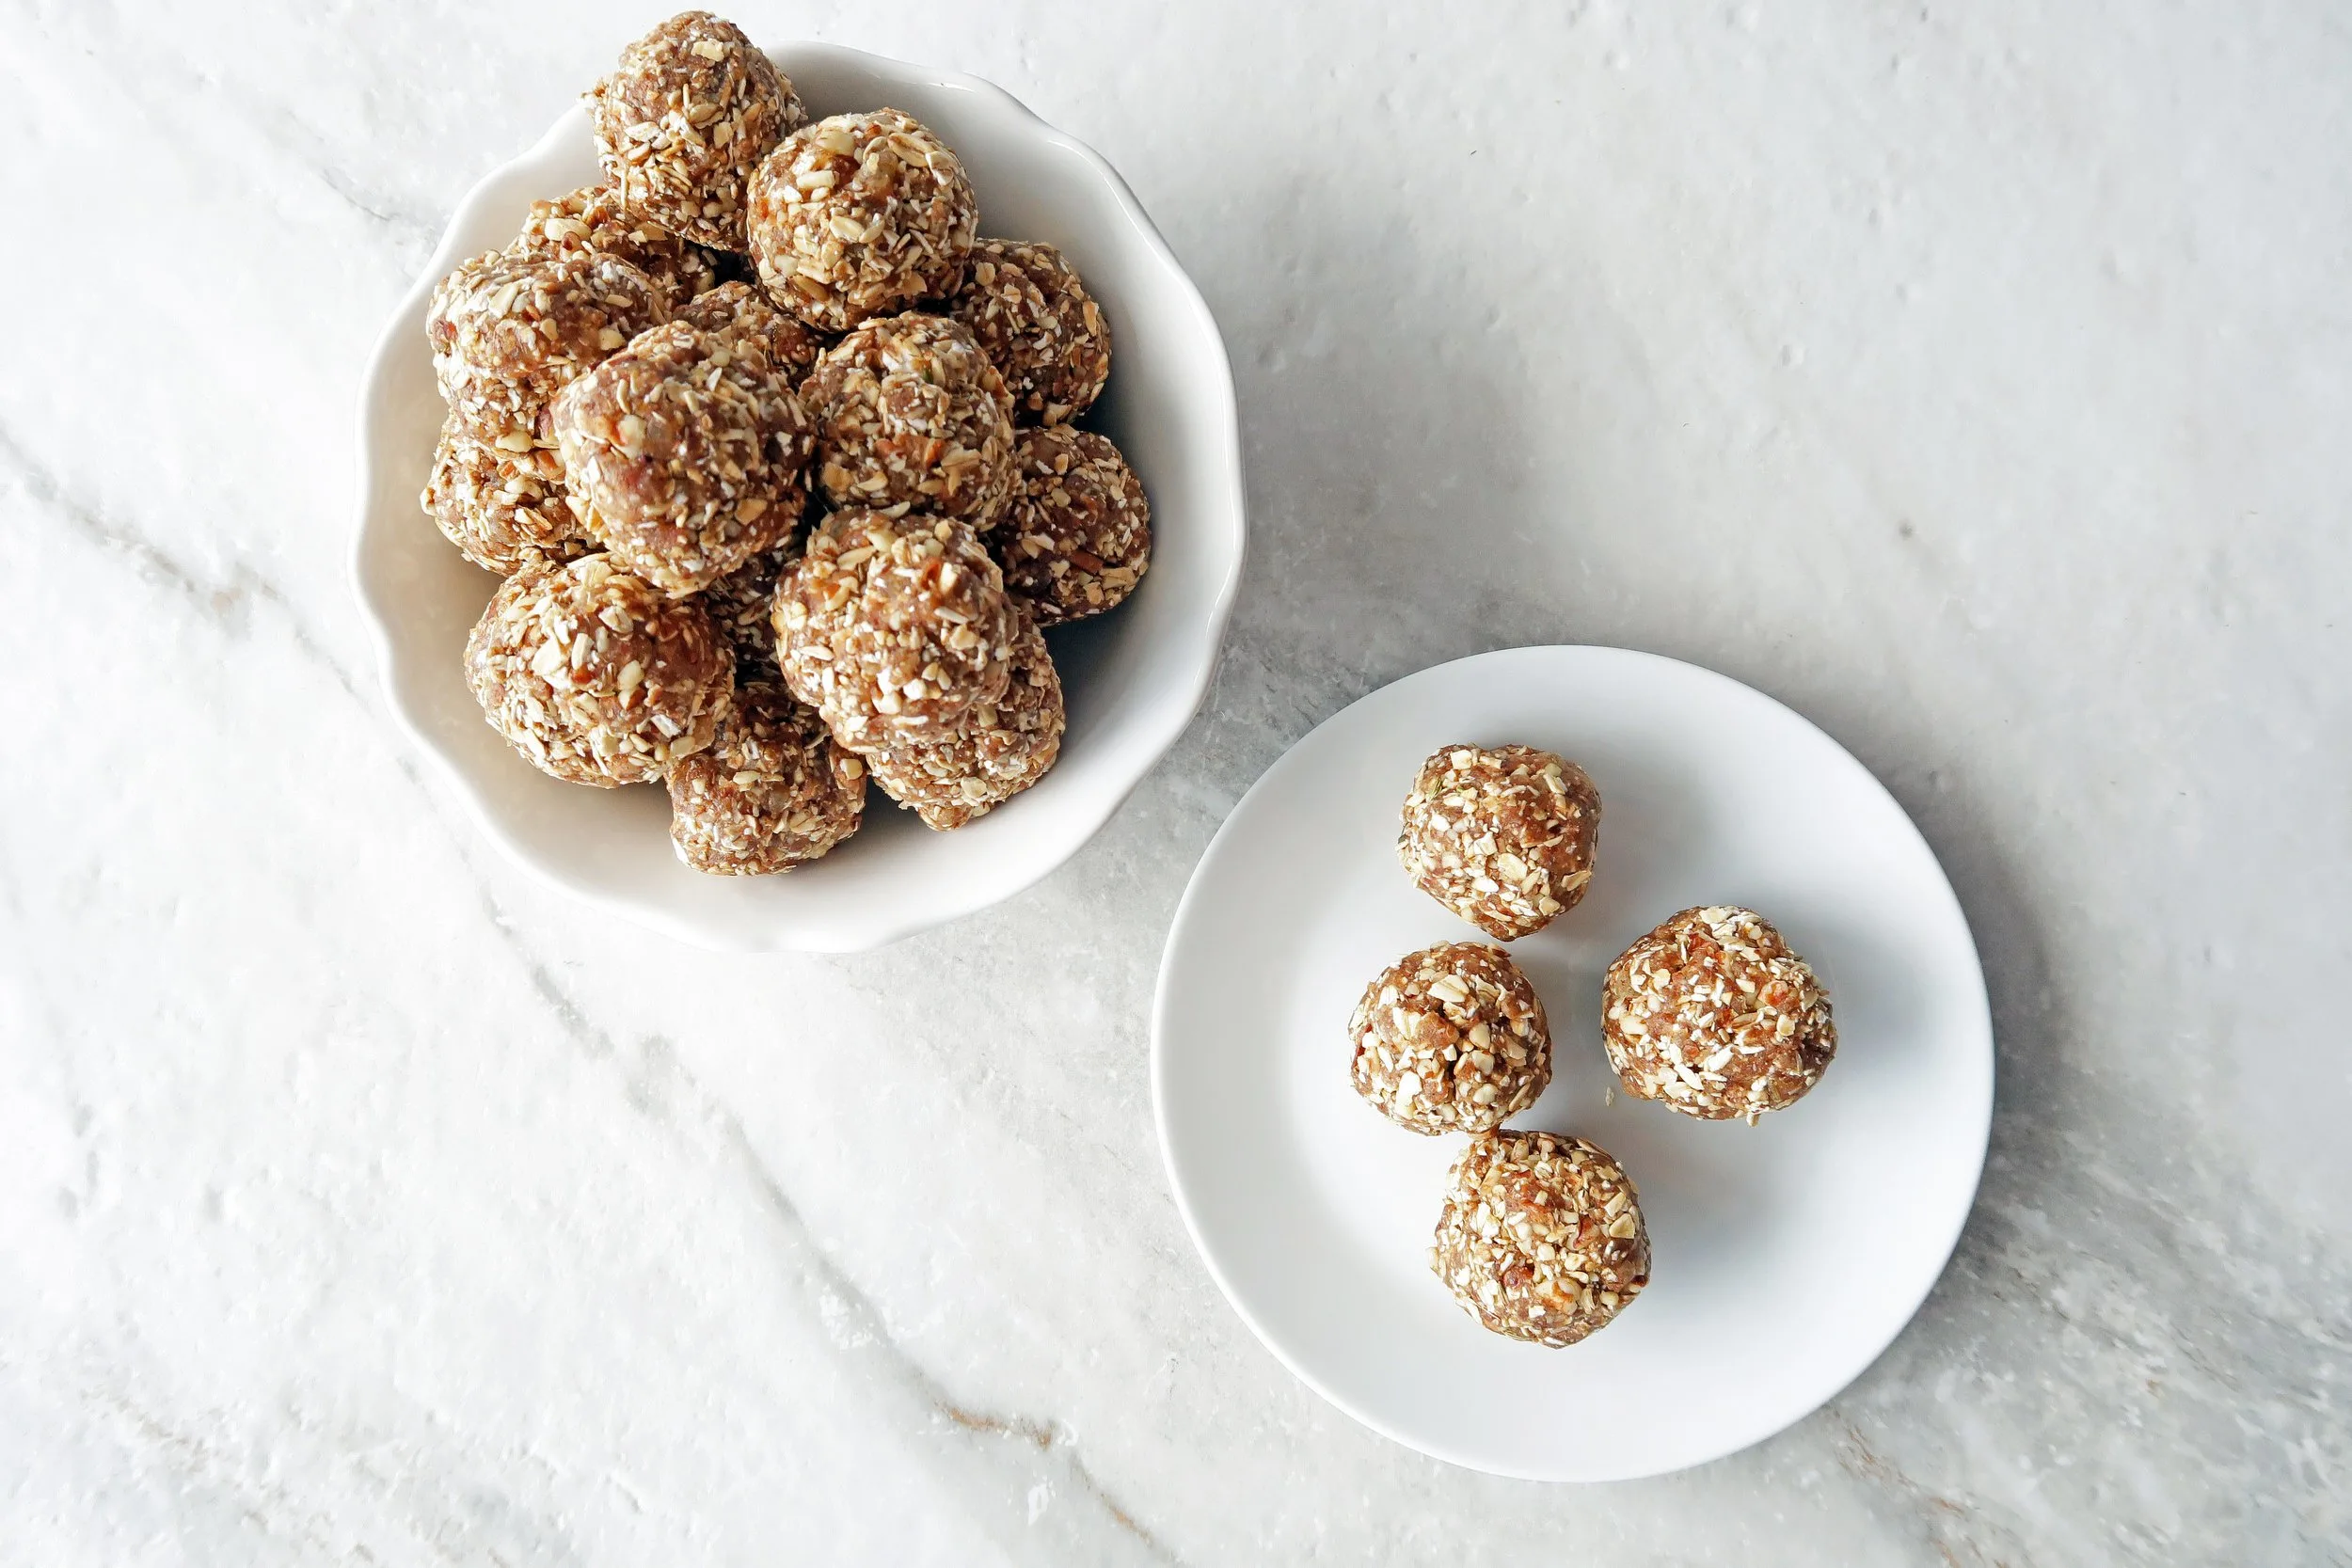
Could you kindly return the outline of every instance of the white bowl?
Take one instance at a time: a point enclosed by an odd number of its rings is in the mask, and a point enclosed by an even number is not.
[[[1060,761],[1039,785],[961,831],[933,834],[874,790],[861,832],[828,858],[782,877],[712,878],[683,866],[669,844],[667,794],[657,785],[603,791],[562,784],[530,767],[486,724],[461,674],[462,646],[499,579],[465,562],[418,507],[443,415],[422,326],[431,286],[464,258],[510,242],[532,200],[567,192],[598,177],[585,110],[575,105],[531,150],[485,178],[461,203],[422,276],[395,311],[370,363],[361,403],[357,592],[376,633],[391,712],[453,781],[482,830],[518,862],[591,902],[680,939],[718,949],[848,951],[879,945],[994,904],[1037,882],[1077,851],[1175,741],[1205,695],[1242,567],[1246,530],[1235,406],[1229,361],[1210,311],[1124,182],[1096,152],[1046,124],[994,85],[837,47],[799,43],[768,51],[815,116],[889,104],[928,123],[962,157],[979,198],[982,234],[1053,242],[1073,262],[1112,324],[1115,357],[1110,385],[1089,422],[1116,441],[1141,477],[1152,506],[1155,543],[1152,570],[1120,610],[1051,634],[1069,709]]]

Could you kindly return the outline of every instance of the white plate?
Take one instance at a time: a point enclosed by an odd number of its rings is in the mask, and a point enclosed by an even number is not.
[[[1179,1205],[1211,1271],[1250,1327],[1298,1376],[1360,1421],[1427,1454],[1501,1475],[1550,1480],[1625,1480],[1694,1465],[1761,1440],[1816,1408],[1868,1366],[1910,1318],[1943,1269],[1971,1205],[1990,1132],[1994,1048],[1981,973],[1962,910],[1930,849],[1894,800],[1847,752],[1790,709],[1723,676],[1651,655],[1593,647],[1536,647],[1488,654],[1424,671],[1362,699],[1306,736],[1251,788],[1211,844],[1178,911],[1157,987],[1152,1068],[1160,1136]],[[1455,1306],[1426,1266],[1444,1174],[1464,1140],[1418,1136],[1388,1123],[1351,1089],[1345,1021],[1365,982],[1400,955],[1438,941],[1484,939],[1409,884],[1393,853],[1400,805],[1427,753],[1462,742],[1542,746],[1585,766],[1604,801],[1594,880],[1582,904],[1510,949],[1543,996],[1555,1037],[1555,1082],[1516,1126],[1576,1132],[1618,1156],[1638,1188],[1654,1243],[1653,1281],[1616,1323],[1576,1348],[1547,1350],[1487,1334]],[[1710,903],[1746,904],[1773,920],[1831,989],[1841,1037],[1837,1059],[1809,1097],[1756,1125],[1702,1123],[1617,1093],[1598,1039],[1599,981],[1615,954],[1677,910]]]
[[[816,116],[889,103],[929,123],[960,153],[977,190],[983,234],[1052,241],[1069,256],[1111,320],[1115,356],[1110,386],[1088,422],[1118,442],[1142,479],[1153,511],[1154,560],[1141,588],[1119,611],[1050,634],[1068,705],[1068,729],[1058,765],[1037,787],[964,830],[933,835],[875,791],[861,832],[827,859],[782,877],[715,878],[683,867],[670,847],[666,794],[657,785],[604,792],[558,783],[524,764],[485,722],[461,676],[463,642],[498,580],[467,563],[418,508],[442,416],[421,325],[431,285],[465,257],[509,243],[532,199],[562,194],[598,176],[584,110],[569,110],[537,145],[471,191],[378,344],[362,394],[357,587],[377,640],[391,713],[443,770],[485,834],[522,863],[587,900],[679,938],[715,948],[850,950],[877,945],[991,905],[1029,887],[1077,851],[1174,742],[1205,695],[1243,562],[1243,496],[1232,383],[1221,340],[1206,307],[1126,185],[1102,158],[988,83],[836,47],[799,43],[768,50]]]

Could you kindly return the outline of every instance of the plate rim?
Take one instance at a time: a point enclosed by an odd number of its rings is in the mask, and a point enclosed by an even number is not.
[[[1773,695],[1706,666],[1642,650],[1590,643],[1547,643],[1491,649],[1425,666],[1369,690],[1321,720],[1283,750],[1230,808],[1195,864],[1170,921],[1152,999],[1150,1066],[1154,1127],[1172,1198],[1197,1255],[1228,1304],[1263,1348],[1305,1386],[1357,1422],[1403,1447],[1461,1468],[1513,1480],[1567,1484],[1606,1484],[1673,1474],[1718,1462],[1779,1435],[1837,1398],[1880,1360],[1915,1320],[1945,1275],[1975,1209],[1989,1148],[1996,1090],[1997,1051],[1980,947],[1948,873],[1911,815],[1877,775],[1827,730]],[[1973,980],[1968,1015],[1971,1037],[1979,1042],[1974,1158],[1965,1194],[1937,1251],[1939,1262],[1888,1329],[1803,1409],[1769,1418],[1756,1431],[1741,1430],[1700,1456],[1680,1462],[1604,1474],[1574,1475],[1486,1462],[1414,1434],[1358,1405],[1308,1370],[1264,1325],[1238,1291],[1206,1238],[1177,1165],[1168,1118],[1168,1014],[1176,951],[1189,923],[1199,917],[1204,876],[1252,800],[1297,751],[1351,712],[1397,689],[1465,666],[1527,653],[1562,653],[1666,666],[1769,705],[1808,729],[1885,801],[1926,855],[1967,945]]]
[[[1199,390],[1214,433],[1216,471],[1208,515],[1231,518],[1230,558],[1205,606],[1202,655],[1190,669],[1170,672],[1171,697],[1159,721],[1143,727],[1131,777],[1070,815],[1084,825],[997,885],[917,911],[850,911],[820,931],[706,922],[582,882],[506,833],[468,772],[436,742],[406,682],[389,606],[369,561],[382,466],[376,433],[395,356],[403,353],[434,287],[458,259],[458,236],[469,214],[519,169],[556,155],[563,144],[586,134],[586,109],[575,101],[529,146],[488,169],[458,198],[417,277],[400,295],[368,352],[356,400],[356,503],[345,560],[346,583],[359,606],[384,705],[408,747],[425,756],[478,833],[537,880],[583,904],[701,950],[748,955],[795,951],[837,954],[874,950],[985,911],[1031,890],[1086,848],[1168,756],[1205,705],[1226,654],[1226,640],[1249,553],[1248,498],[1230,350],[1204,296],[1123,176],[1093,147],[1051,124],[1006,88],[983,78],[824,41],[793,40],[761,46],[771,61],[817,58],[968,94],[1021,119],[1044,141],[1074,155],[1108,188],[1125,222],[1166,276],[1214,355]]]

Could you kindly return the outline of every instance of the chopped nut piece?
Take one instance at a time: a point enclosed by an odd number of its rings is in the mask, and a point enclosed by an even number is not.
[[[1762,1113],[1791,1105],[1818,1083],[1836,1053],[1836,1036],[1830,999],[1808,964],[1791,951],[1771,923],[1748,910],[1720,906],[1684,910],[1633,944],[1608,970],[1603,988],[1603,1041],[1613,1066],[1629,1092],[1702,1119],[1757,1118]]]
[[[529,762],[559,779],[603,787],[656,780],[675,762],[707,747],[729,696],[732,657],[705,612],[696,605],[668,601],[644,580],[616,570],[607,556],[596,553],[561,567],[526,569],[508,580],[493,597],[468,640],[465,659],[469,684],[489,721]],[[615,632],[604,612],[618,609],[629,630]]]
[[[1648,1282],[1652,1257],[1633,1185],[1616,1161],[1587,1140],[1547,1132],[1501,1132],[1475,1137],[1452,1168],[1431,1255],[1433,1270],[1463,1307],[1494,1333],[1557,1348],[1574,1344],[1612,1322]]]
[[[1362,1098],[1397,1123],[1418,1132],[1488,1132],[1535,1101],[1551,1077],[1551,1043],[1544,1009],[1533,987],[1505,952],[1485,944],[1449,943],[1422,950],[1401,959],[1369,983],[1351,1018],[1352,1082]]]
[[[1510,942],[1533,933],[1581,899],[1591,876],[1600,809],[1599,795],[1584,770],[1549,752],[1516,745],[1486,749],[1460,745],[1442,748],[1425,761],[1403,807],[1399,856],[1415,883],[1438,902],[1499,940]]]

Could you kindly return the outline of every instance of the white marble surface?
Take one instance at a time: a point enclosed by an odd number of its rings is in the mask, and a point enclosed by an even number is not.
[[[1481,1561],[2009,1564],[2352,1560],[2344,880],[2352,846],[2346,164],[2352,33],[2317,0],[2230,6],[1417,4],[1372,7],[755,6],[745,24],[947,63],[998,80],[1123,168],[1218,312],[1241,383],[1258,549],[1218,689],[1191,736],[1088,852],[1014,904],[873,957],[717,960],[612,928],[515,874],[470,833],[385,722],[345,578],[355,380],[373,333],[467,182],[534,136],[652,9],[0,4],[8,341],[0,386],[0,531],[17,566],[0,816],[0,1563]],[[1710,663],[1795,704],[1880,771],[1944,856],[1981,940],[2001,1037],[1999,1117],[1981,1202],[1953,1266],[1916,1323],[1856,1386],[1778,1440],[1695,1473],[1616,1489],[1552,1490],[1450,1471],[1354,1428],[1259,1350],[1199,1268],[1168,1196],[1149,1117],[1145,1010],[1168,913],[1219,816],[1287,743],[1358,693],[1450,655],[1547,639],[1626,643]]]

